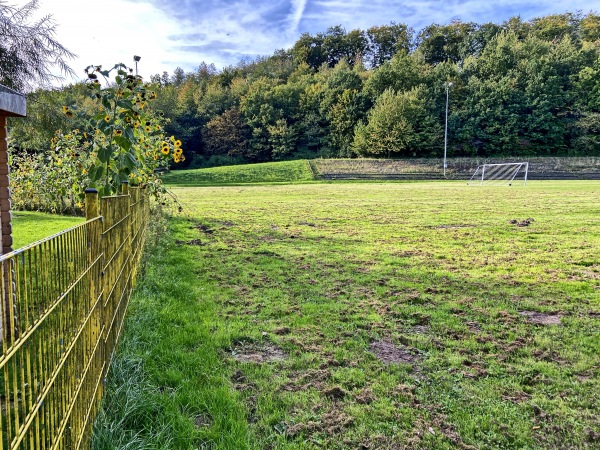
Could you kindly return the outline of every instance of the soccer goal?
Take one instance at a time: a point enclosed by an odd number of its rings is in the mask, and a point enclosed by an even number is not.
[[[528,174],[528,162],[519,162],[517,163],[487,164],[479,165],[468,183],[470,185],[511,185],[522,181],[526,186]]]

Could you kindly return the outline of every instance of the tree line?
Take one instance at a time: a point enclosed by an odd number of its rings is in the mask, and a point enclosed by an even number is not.
[[[417,32],[406,25],[394,23],[350,32],[338,25],[315,35],[304,33],[292,47],[218,70],[214,65],[203,62],[190,74],[178,68],[172,73],[155,74],[149,79],[157,96],[151,107],[167,119],[166,133],[179,136],[191,167],[236,163],[319,157],[439,157],[443,153],[446,95],[449,89],[448,156],[531,156],[600,155],[600,15],[580,12],[546,16],[525,21],[517,16],[500,24],[454,21],[445,25],[433,24]],[[61,105],[88,102],[83,84],[75,84],[59,89],[34,91],[29,97],[29,118],[11,122],[10,139],[15,148],[31,151],[48,151],[56,129],[69,130],[77,126],[74,120],[57,113]]]

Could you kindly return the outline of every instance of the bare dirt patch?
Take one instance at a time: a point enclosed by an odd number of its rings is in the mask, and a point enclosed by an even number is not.
[[[261,345],[252,343],[245,343],[243,344],[238,344],[231,349],[231,355],[233,359],[242,362],[265,363],[282,361],[287,358],[287,354],[279,347],[273,344],[269,343]]]
[[[359,393],[355,395],[355,399],[358,404],[371,404],[376,398],[373,392],[370,388],[364,388],[364,389],[359,392]]]
[[[512,224],[517,226],[518,227],[526,227],[530,225],[535,221],[533,218],[527,218],[523,220],[521,220],[513,219],[509,221],[509,224]]]
[[[202,224],[197,224],[193,227],[196,229],[206,234],[213,234],[214,232],[208,225]]]
[[[430,330],[430,327],[427,325],[416,325],[412,327],[411,332],[417,334],[428,334]]]
[[[453,229],[470,228],[475,227],[475,225],[467,224],[447,224],[443,225],[429,226],[429,228],[436,229]]]
[[[381,360],[384,364],[395,364],[399,363],[412,365],[414,368],[420,359],[416,349],[410,347],[399,345],[401,346],[396,345],[388,341],[382,340],[371,343],[370,347],[370,351]]]
[[[195,239],[188,241],[177,240],[174,242],[178,245],[200,246],[204,245],[200,239]]]
[[[201,414],[197,415],[194,419],[194,423],[197,428],[199,428],[210,427],[212,423],[210,419],[206,416]]]
[[[472,321],[468,322],[466,324],[470,331],[474,333],[479,333],[482,331],[481,326],[478,322]]]
[[[286,432],[289,437],[294,437],[300,434],[311,435],[317,433],[324,433],[329,436],[336,435],[353,424],[354,420],[352,417],[342,412],[336,410],[336,411],[325,412],[319,422],[311,421],[289,425],[288,423]]]
[[[562,315],[557,313],[553,314],[542,313],[533,311],[519,311],[520,315],[527,318],[529,322],[534,324],[545,325],[560,325],[561,321]]]

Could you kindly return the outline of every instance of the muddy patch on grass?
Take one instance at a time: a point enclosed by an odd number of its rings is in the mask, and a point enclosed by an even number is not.
[[[478,322],[470,321],[471,322],[467,322],[466,324],[470,331],[474,333],[480,333],[482,330],[481,326]]]
[[[339,400],[343,399],[346,395],[346,391],[344,391],[341,387],[337,386],[334,386],[333,388],[327,389],[323,392],[326,397],[333,400]]]
[[[209,427],[213,424],[209,417],[201,414],[194,417],[194,423],[197,429],[198,428],[204,428]]]
[[[509,221],[509,223],[518,227],[526,227],[532,224],[535,220],[532,218],[525,218],[527,219],[521,220],[513,219]]]
[[[365,388],[355,395],[355,399],[358,404],[360,404],[367,405],[372,403],[376,398],[373,392],[370,388]]]
[[[320,421],[310,421],[294,424],[287,424],[286,434],[292,438],[301,434],[309,436],[318,433],[323,433],[330,437],[339,433],[350,426],[354,423],[354,419],[350,416],[340,411],[335,410],[324,413]]]
[[[178,245],[200,246],[204,245],[200,239],[195,239],[188,241],[177,240],[174,242]]]
[[[456,229],[467,228],[471,228],[475,227],[475,225],[469,224],[444,224],[440,225],[430,226],[427,228],[436,229]]]
[[[417,334],[421,334],[424,335],[429,334],[430,330],[430,327],[427,325],[416,325],[412,327],[410,331],[413,333]]]
[[[532,311],[525,311],[519,311],[519,314],[527,319],[531,323],[541,325],[560,325],[561,321],[562,315],[557,313],[543,313]]]
[[[262,363],[277,362],[285,360],[287,358],[287,354],[282,349],[275,345],[269,343],[261,345],[252,343],[247,343],[243,344],[239,344],[231,348],[231,357],[236,360],[242,362]]]
[[[279,390],[292,392],[305,391],[312,388],[322,391],[326,391],[326,382],[330,377],[330,371],[326,369],[309,369],[303,372],[298,372],[291,375],[290,382],[283,384]]]
[[[209,235],[214,233],[214,229],[213,231],[208,225],[202,224],[196,224],[192,227],[195,229]]]
[[[415,368],[420,359],[417,350],[411,347],[400,345],[396,345],[389,341],[381,340],[370,343],[370,351],[385,364],[409,364]]]

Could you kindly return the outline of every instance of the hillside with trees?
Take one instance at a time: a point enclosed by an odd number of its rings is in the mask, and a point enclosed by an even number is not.
[[[443,152],[446,88],[451,81],[449,96],[448,156],[556,156],[600,154],[600,16],[593,13],[566,13],[524,21],[517,17],[500,24],[453,21],[445,25],[433,24],[417,32],[401,22],[350,32],[337,25],[315,35],[304,33],[291,48],[218,70],[214,65],[202,62],[192,74],[177,68],[173,74],[156,74],[149,79],[157,96],[151,107],[170,121],[166,132],[180,137],[190,167],[317,157],[439,157]],[[48,151],[55,129],[76,129],[77,123],[58,113],[61,105],[86,102],[83,85],[77,84],[54,90],[39,90],[29,95],[29,119],[12,123],[11,138],[14,148],[30,151]]]

